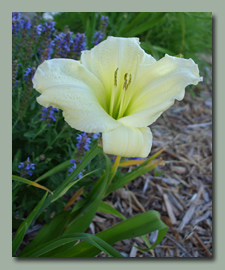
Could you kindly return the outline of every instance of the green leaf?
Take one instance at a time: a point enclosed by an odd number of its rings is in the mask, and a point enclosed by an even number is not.
[[[21,149],[18,149],[15,155],[14,154],[13,164],[12,168],[13,166],[13,170],[16,170],[18,166],[18,164],[20,160],[22,153]]]
[[[115,178],[111,185],[108,188],[106,194],[107,195],[116,190],[122,187],[130,182],[134,179],[150,171],[155,168],[158,164],[159,162],[158,163],[156,162],[151,165],[147,165],[143,167],[143,164],[145,164],[145,162],[139,166],[135,169],[129,173],[128,173],[122,177],[119,177]],[[159,161],[161,160],[157,160]]]
[[[32,130],[33,131],[29,131],[25,133],[24,132],[24,137],[31,138],[35,137],[36,133]]]
[[[112,206],[109,204],[105,202],[101,201],[100,203],[97,211],[100,212],[111,214],[116,216],[124,220],[126,220],[126,218]]]
[[[53,194],[50,190],[43,186],[35,182],[21,177],[14,175],[12,175],[12,179],[15,181],[24,183],[25,184],[31,185],[38,188],[45,190],[52,194]]]
[[[84,12],[83,15],[83,19],[85,27],[85,33],[87,38],[88,48],[94,47],[93,46],[92,42],[95,30],[96,24],[96,13],[94,13]]]
[[[35,182],[41,181],[42,180],[50,176],[63,170],[67,168],[71,165],[70,160],[69,160],[67,161],[66,161],[55,167],[44,174],[35,180]]]
[[[157,238],[155,242],[152,246],[150,246],[147,248],[146,249],[140,248],[136,246],[136,248],[142,251],[147,252],[150,250],[154,249],[163,239],[168,229],[169,228],[164,228],[166,229],[159,230],[158,233]],[[145,239],[145,241],[146,244],[149,245],[147,241],[146,240],[147,240],[149,239]]]
[[[75,242],[78,240],[83,240],[87,242],[92,246],[93,246],[102,251],[103,251],[111,257],[123,257],[120,253],[108,244],[108,243],[94,235],[83,233],[73,233],[75,234],[71,234],[64,236],[58,238],[45,244],[38,247],[24,254],[23,257],[39,257],[41,256],[45,257],[45,254],[57,248],[67,244],[71,242]],[[48,254],[47,257],[49,257]]]
[[[81,162],[70,176],[55,190],[53,195],[48,196],[48,197],[45,202],[39,210],[37,216],[40,214],[54,201],[64,194],[74,183],[79,181],[80,179],[74,181],[74,178],[78,175],[80,171],[84,169],[87,165],[101,150],[100,148],[96,146],[95,148],[94,148],[86,154],[82,162]],[[45,235],[46,235],[52,230],[54,230],[54,226],[57,226],[57,220],[56,222],[52,221],[53,222],[49,224],[50,229],[48,229],[47,224],[43,229],[39,236],[37,236],[37,240],[34,239],[26,248],[29,249],[30,247],[33,248],[36,244],[40,242],[43,243]],[[60,230],[63,230],[66,224],[67,223],[61,225],[59,229],[60,233],[56,235],[59,235],[62,231]],[[49,239],[55,236],[54,231],[53,233],[49,235]],[[59,218],[63,218],[64,215],[67,215],[63,213]]]
[[[118,31],[118,36],[122,36],[122,34],[124,27],[126,27],[127,24],[131,21],[133,17],[131,13],[119,13],[119,19],[118,16],[115,18],[114,26],[115,25]]]
[[[78,175],[87,165],[94,157],[102,151],[97,145],[92,150],[88,151],[82,161],[76,168],[68,178],[53,192],[53,195],[48,196],[45,203],[39,211],[39,215],[41,213],[57,198],[57,199],[68,191],[69,188],[76,182],[80,180],[80,179],[74,181],[74,177],[75,179]]]
[[[142,24],[140,23],[144,21],[143,20],[150,16],[150,13],[146,12],[140,12],[127,26],[122,29],[122,33],[125,33],[129,31],[133,28],[136,27],[136,26]]]
[[[185,26],[184,17],[182,12],[178,12],[179,20],[180,18],[180,23],[182,34],[182,40],[180,49],[179,54],[183,51],[183,49],[185,41]]]
[[[65,231],[64,234],[83,232],[86,230],[94,217],[97,210],[108,185],[109,177],[111,166],[111,162],[108,156],[104,154],[104,155],[106,159],[106,171],[104,175],[100,178],[86,198],[85,201],[84,205],[78,210],[73,212],[70,222],[68,223],[68,227]]]
[[[24,237],[26,231],[28,227],[26,222],[24,224],[23,222],[23,227],[21,227],[19,231],[19,228],[18,231],[16,232],[18,232],[16,236],[14,237],[12,245],[12,256],[14,256],[14,255],[18,249]]]
[[[155,52],[156,51],[160,52],[164,54],[168,54],[172,56],[176,55],[175,54],[175,53],[169,50],[159,46],[153,45],[152,44],[152,48]]]
[[[98,171],[98,169],[93,171],[92,171],[84,175],[80,178],[72,182],[65,187],[66,188],[62,190],[60,194],[58,194],[58,196],[54,198],[51,202],[53,202],[57,200],[57,199],[61,197],[74,185],[86,177],[92,174],[97,171]]]
[[[96,236],[100,238],[106,242],[111,245],[119,241],[133,238],[147,234],[157,230],[160,232],[160,237],[165,235],[168,228],[160,219],[160,215],[157,211],[151,210],[153,211],[148,211],[121,222],[118,224],[106,230],[96,234]],[[95,247],[94,247],[88,243],[82,242],[73,247],[69,250],[61,254],[56,254],[55,257],[92,257],[97,255],[101,250]],[[152,247],[153,248],[155,247],[155,243]]]
[[[30,225],[31,223],[35,218],[39,210],[42,206],[44,203],[47,196],[48,192],[46,192],[42,199],[34,209],[31,213],[23,222],[18,229],[13,239],[12,248],[12,255],[13,257],[15,253],[19,247],[24,237],[25,233],[27,229]]]
[[[137,26],[132,28],[131,30],[126,32],[124,31],[121,33],[126,37],[136,36],[148,30],[154,26],[159,23],[159,21],[163,19],[166,13],[164,12],[156,12],[154,13],[153,13],[149,20],[146,20],[141,24]]]
[[[67,212],[62,212],[57,214],[50,222],[49,224],[45,224],[38,233],[37,235],[32,242],[23,249],[19,255],[19,256],[23,256],[23,254],[34,249],[38,246],[42,245],[60,236],[64,230],[64,229],[66,225],[71,211],[65,211]]]

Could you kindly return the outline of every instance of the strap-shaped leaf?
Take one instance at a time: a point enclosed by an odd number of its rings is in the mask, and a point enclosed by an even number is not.
[[[14,237],[12,245],[12,255],[13,257],[15,253],[19,247],[24,237],[26,231],[29,226],[36,216],[39,210],[42,206],[43,205],[48,193],[46,192],[42,199],[34,209],[31,213],[23,222],[18,229]]]
[[[76,168],[68,178],[53,192],[54,194],[47,197],[46,201],[42,207],[39,212],[39,214],[43,212],[50,204],[65,194],[74,183],[75,185],[75,182],[74,180],[78,175],[87,165],[94,157],[102,151],[97,145],[92,150],[88,151],[82,161]],[[80,179],[76,180],[76,181],[80,181],[78,180]]]
[[[53,193],[47,188],[33,181],[17,176],[16,175],[12,175],[12,180],[19,182],[21,182],[25,184],[31,185],[33,186],[47,191],[53,195]]]
[[[112,183],[108,188],[106,194],[105,194],[106,196],[112,192],[124,186],[136,178],[153,169],[163,161],[160,159],[157,160],[151,162],[151,163],[144,166],[142,166],[146,161],[143,163],[138,167],[132,171],[121,178],[115,178]]]
[[[149,246],[148,248],[144,249],[145,248],[140,248],[136,246],[136,248],[142,251],[147,252],[150,250],[154,249],[163,239],[167,231],[167,228],[160,230],[158,232],[157,238],[153,245],[150,245],[150,247],[148,243],[150,242],[145,241],[145,243]],[[147,238],[146,240],[148,240]]]
[[[157,243],[162,240],[165,235],[168,228],[160,219],[160,215],[157,211],[151,210],[153,211],[148,211],[143,213],[121,222],[118,224],[106,230],[96,234],[96,236],[107,242],[107,243],[111,245],[121,240],[133,238],[147,234],[157,230],[161,231],[160,232],[160,237]],[[63,253],[54,255],[57,257],[92,257],[97,255],[100,251],[98,248],[94,247],[88,243],[82,242]],[[152,247],[153,248],[155,247],[155,243]]]
[[[123,32],[123,35],[127,37],[137,36],[139,34],[150,29],[152,27],[157,24],[163,19],[166,14],[165,12],[155,12],[148,20],[144,20],[144,22],[138,25],[137,25],[128,31],[127,32]]]
[[[57,248],[67,244],[71,242],[75,242],[78,240],[83,240],[99,250],[103,251],[111,257],[123,257],[119,252],[112,247],[106,242],[100,238],[94,235],[83,233],[73,233],[75,234],[71,234],[64,236],[60,237],[47,243],[36,248],[24,254],[23,257],[38,257],[42,256],[45,257],[45,254],[50,253],[48,252],[52,251]]]
[[[40,207],[36,217],[40,214],[53,202],[62,196],[68,191],[70,187],[80,180],[80,179],[74,181],[74,179],[80,172],[80,171],[84,169],[87,165],[96,155],[102,151],[97,145],[96,147],[92,149],[93,150],[87,152],[82,162],[81,162],[70,176],[55,190],[53,195],[48,196],[45,202]],[[58,237],[64,228],[65,224],[64,223],[63,227],[59,226],[58,235],[53,232],[58,231],[56,230],[50,230],[48,234],[48,227],[46,226],[42,229],[36,237],[25,249],[25,251],[31,247],[33,248],[34,247],[36,243],[41,243],[46,242],[45,238],[43,235],[47,234],[50,239],[53,239],[53,237]],[[22,254],[25,252],[23,251],[20,253]],[[35,244],[32,243],[34,242]]]
[[[34,181],[37,182],[38,182],[44,179],[45,179],[50,176],[67,168],[71,165],[70,160],[69,160],[67,161],[66,161],[58,165],[52,169],[45,173],[41,176]]]
[[[88,227],[94,217],[97,210],[104,194],[107,188],[110,177],[111,162],[108,156],[104,155],[106,159],[106,171],[104,175],[99,180],[95,185],[92,190],[86,198],[84,206],[77,211],[76,211],[71,215],[71,219],[69,223],[68,222],[68,227],[64,233],[65,234],[84,232]]]
[[[126,218],[118,211],[112,206],[109,203],[101,201],[100,203],[97,211],[100,212],[111,214],[116,216],[124,220],[126,220]]]
[[[56,214],[56,215],[51,221],[49,224],[45,224],[40,230],[37,235],[32,242],[27,245],[21,252],[18,256],[22,256],[29,251],[30,251],[38,246],[42,245],[54,239],[55,239],[61,235],[62,235],[70,214],[70,211],[66,211],[68,212],[63,212]]]
[[[64,211],[58,214],[52,219],[50,223],[45,225],[39,232],[33,241],[21,252],[21,256],[29,250],[34,249],[37,245],[44,244],[49,241],[62,235],[62,233],[68,234],[73,233],[81,233],[85,231],[88,227],[92,220],[98,208],[99,204],[106,189],[108,182],[108,178],[111,166],[110,159],[105,155],[107,162],[106,172],[104,175],[96,184],[88,196],[85,200],[81,201],[80,207],[75,212],[69,211]],[[68,186],[64,187],[68,190],[69,188],[75,182],[71,182]],[[65,193],[65,188],[58,196]],[[57,200],[57,197],[54,199],[52,200]],[[79,178],[76,182],[80,180]]]

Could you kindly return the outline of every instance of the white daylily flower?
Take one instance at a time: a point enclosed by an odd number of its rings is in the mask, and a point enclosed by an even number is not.
[[[47,60],[38,67],[33,79],[34,88],[42,94],[36,100],[42,105],[46,107],[50,106],[61,109],[65,119],[71,127],[84,132],[102,133],[103,149],[105,153],[127,157],[145,157],[149,154],[152,143],[152,135],[148,126],[154,122],[161,114],[173,104],[175,99],[179,100],[183,99],[185,92],[185,87],[190,84],[196,84],[203,79],[199,76],[198,67],[192,59],[183,59],[167,55],[157,62],[151,55],[146,54],[140,47],[138,38],[123,38],[109,37],[89,51],[83,51],[80,61],[65,59],[57,59]]]

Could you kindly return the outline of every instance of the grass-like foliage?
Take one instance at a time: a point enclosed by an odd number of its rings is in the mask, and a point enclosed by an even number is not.
[[[143,48],[157,59],[161,58],[166,53],[173,55],[183,54],[186,59],[190,57],[197,61],[197,53],[211,53],[212,49],[212,13],[208,12],[136,12],[116,12],[94,13],[89,13],[85,12],[79,13],[67,12],[69,13],[60,13],[55,15],[56,27],[59,31],[63,31],[66,25],[72,32],[83,32],[88,33],[88,43],[93,47],[93,37],[95,32],[102,30],[101,19],[102,15],[108,17],[108,25],[105,32],[106,36],[129,37],[136,36],[140,38]]]

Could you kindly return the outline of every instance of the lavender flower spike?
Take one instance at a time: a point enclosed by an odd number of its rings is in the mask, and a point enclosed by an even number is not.
[[[86,37],[84,33],[77,33],[75,38],[73,40],[73,45],[74,43],[73,50],[74,51],[79,54],[82,53],[80,52],[87,49],[86,41]]]
[[[77,136],[77,139],[78,141],[76,145],[78,149],[82,149],[82,148],[87,151],[90,149],[91,140],[87,135],[85,132],[82,133]]]
[[[102,41],[105,36],[105,34],[104,33],[100,31],[97,31],[94,33],[93,42],[96,46],[97,45]]]
[[[27,175],[32,176],[33,174],[32,170],[35,170],[35,164],[30,162],[30,159],[29,156],[25,162],[20,162],[18,166],[19,170],[20,168],[20,173],[21,177],[26,178]]]
[[[70,163],[74,165],[73,166],[69,168],[68,173],[69,171],[69,176],[76,168],[77,167],[74,159],[72,159],[71,158]],[[80,172],[77,177],[74,178],[74,180],[78,178],[79,179],[83,177],[83,176],[82,172]]]
[[[49,126],[50,124],[50,122],[53,121],[55,122],[56,120],[56,116],[55,118],[54,113],[58,111],[58,109],[56,108],[54,108],[51,106],[47,108],[45,107],[42,108],[42,116],[40,120],[42,121],[46,121],[48,124]]]

